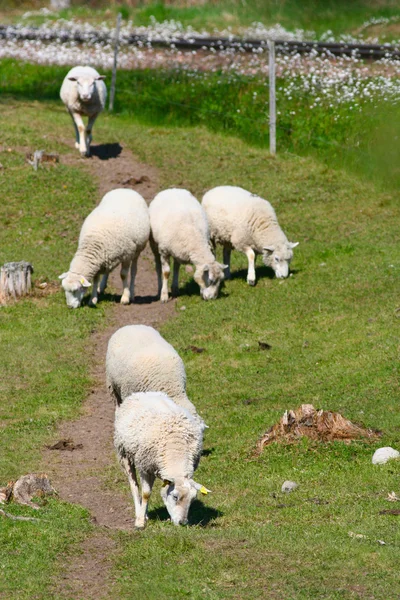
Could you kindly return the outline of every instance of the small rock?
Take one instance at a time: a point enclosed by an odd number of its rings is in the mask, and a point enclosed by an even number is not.
[[[181,306],[180,309],[182,311],[186,310],[186,306]]]
[[[383,447],[376,450],[372,458],[372,464],[383,464],[387,463],[390,459],[396,459],[400,457],[400,452],[396,450],[391,447]]]
[[[295,482],[286,480],[282,485],[281,491],[285,493],[289,493],[295,490],[298,486],[299,485]]]

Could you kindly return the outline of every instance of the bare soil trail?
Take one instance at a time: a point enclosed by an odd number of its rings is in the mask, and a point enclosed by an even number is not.
[[[127,486],[125,495],[115,490],[107,490],[101,476],[110,465],[115,464],[115,453],[113,447],[113,433],[114,405],[107,391],[105,383],[105,355],[109,337],[120,327],[129,324],[140,323],[157,327],[175,313],[175,301],[163,304],[156,300],[157,284],[152,253],[147,247],[139,260],[134,303],[127,306],[119,305],[119,294],[109,316],[110,322],[107,328],[93,334],[88,342],[87,349],[91,356],[93,385],[84,403],[82,414],[77,420],[61,423],[53,442],[64,439],[72,439],[76,450],[44,450],[43,468],[48,474],[61,499],[68,502],[80,504],[89,510],[96,526],[96,532],[86,540],[81,549],[83,553],[68,562],[63,574],[56,584],[56,593],[61,597],[89,599],[110,597],[109,557],[115,547],[115,543],[108,530],[122,529],[131,530],[133,526],[133,504]],[[129,150],[116,144],[93,146],[93,156],[89,159],[81,159],[77,152],[60,158],[64,164],[79,165],[88,170],[98,183],[100,200],[104,193],[118,187],[128,187],[140,192],[148,202],[158,192],[158,174],[155,168],[139,162]],[[120,293],[121,281],[118,268],[110,277],[109,287]],[[86,307],[78,310],[92,310]]]

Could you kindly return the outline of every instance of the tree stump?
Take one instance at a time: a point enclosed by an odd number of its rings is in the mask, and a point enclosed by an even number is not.
[[[33,272],[33,268],[31,264],[25,261],[19,262],[12,262],[4,264],[0,269],[0,303],[6,304],[7,299],[11,298],[16,299],[17,297],[24,296],[30,293],[31,289],[31,275]]]

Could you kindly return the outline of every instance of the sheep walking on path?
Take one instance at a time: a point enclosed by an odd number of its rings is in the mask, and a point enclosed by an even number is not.
[[[104,109],[107,95],[107,90],[104,82],[105,76],[100,75],[96,70],[88,66],[77,66],[70,70],[64,80],[60,92],[60,96],[72,118],[75,127],[76,141],[75,146],[80,152],[81,156],[90,156],[90,145],[92,138],[92,131],[94,123],[101,111]],[[83,121],[83,117],[88,117],[88,124],[86,127]]]
[[[176,350],[153,328],[145,325],[128,325],[117,330],[111,337],[108,344],[106,359],[106,376],[108,389],[118,405],[122,403],[127,396],[140,392],[159,391],[165,393],[177,404],[184,408],[203,423],[196,411],[195,407],[188,398],[186,392],[186,374],[183,362]]]
[[[199,463],[202,450],[203,429],[199,422],[188,411],[174,403],[167,395],[159,392],[136,393],[125,399],[122,404],[116,406],[114,443],[120,463],[127,474],[135,506],[135,528],[143,529],[146,524],[148,503],[156,476],[163,481],[161,495],[172,521],[176,525],[187,524],[190,505],[196,496],[198,490],[205,494],[211,491],[191,479]],[[137,469],[142,487],[140,493],[136,474]]]
[[[181,264],[192,263],[195,267],[194,279],[200,287],[200,292],[203,299],[215,299],[218,294],[219,287],[224,278],[224,266],[217,262],[210,248],[209,230],[205,212],[197,200],[189,191],[182,189],[168,189],[158,194],[151,203],[149,209],[150,213],[151,231],[150,243],[155,257],[159,291],[161,302],[168,302],[168,283],[170,272],[170,256],[174,260],[173,269],[172,295],[176,296],[178,292],[179,269]]]
[[[227,186],[220,186],[209,191],[204,195],[202,203],[209,221],[211,241],[215,244],[223,244],[223,258],[228,267],[225,277],[230,278],[230,257],[232,248],[239,250],[247,256],[248,264],[247,284],[254,285],[256,281],[255,266],[256,256],[261,253],[264,264],[273,269],[277,278],[286,278],[289,274],[289,265],[293,256],[293,249],[299,244],[290,242],[280,227],[274,210],[269,202],[254,194],[239,187]]]
[[[125,189],[116,189],[106,194],[100,203],[86,218],[81,229],[77,251],[71,262],[69,271],[61,274],[62,286],[65,291],[67,304],[71,308],[76,308],[80,306],[86,290],[93,280],[91,299],[91,305],[97,304],[98,292],[102,293],[106,287],[108,274],[121,263],[121,276],[123,287],[121,304],[127,304],[134,299],[134,287],[138,257],[148,241],[150,230],[148,207],[142,196],[133,190]],[[128,273],[130,269],[130,285],[128,285]],[[99,287],[99,281],[101,274],[103,278]]]

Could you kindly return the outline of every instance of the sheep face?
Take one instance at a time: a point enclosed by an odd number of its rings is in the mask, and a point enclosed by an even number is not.
[[[289,274],[289,266],[293,256],[293,248],[299,244],[297,243],[287,242],[287,243],[274,246],[264,247],[262,257],[265,265],[273,269],[277,278],[287,278]]]
[[[228,267],[215,261],[214,263],[207,264],[197,268],[193,277],[200,287],[200,292],[203,299],[208,300],[217,298],[220,285],[224,278],[224,269]]]
[[[81,275],[69,272],[63,274],[58,278],[63,279],[61,283],[65,293],[67,305],[70,308],[77,308],[81,306],[81,303],[87,287],[90,287],[90,282],[88,282],[86,278]]]
[[[186,478],[177,479],[173,482],[166,482],[161,491],[162,498],[174,525],[186,525],[188,521],[188,514],[191,503],[196,498],[198,489],[204,493],[210,492],[203,486],[190,479]]]
[[[99,76],[95,78],[83,77],[69,77],[68,80],[76,82],[78,95],[81,101],[85,103],[90,102],[95,94],[96,90],[96,80],[103,80],[105,76]]]

